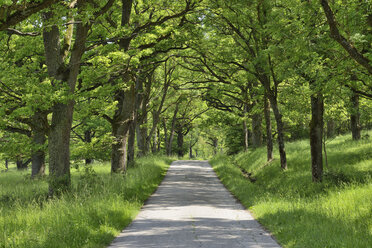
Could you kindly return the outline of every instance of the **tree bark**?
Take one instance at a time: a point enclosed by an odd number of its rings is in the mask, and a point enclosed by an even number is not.
[[[50,179],[49,184],[49,196],[52,196],[70,188],[71,181],[70,178],[70,153],[69,149],[70,141],[70,133],[72,122],[74,101],[70,100],[66,103],[55,103],[52,109],[52,118],[49,136],[49,175]],[[68,93],[72,95],[74,92],[78,74],[79,74],[81,58],[85,50],[85,43],[88,31],[90,26],[79,22],[76,26],[76,33],[75,42],[71,52],[70,61],[68,67],[64,64],[59,40],[60,38],[59,28],[55,25],[47,28],[43,31],[43,36],[47,67],[49,76],[55,79],[54,86],[60,86],[61,82],[65,82],[68,87]],[[52,18],[53,13],[49,12],[45,14],[45,20]]]
[[[190,138],[189,147],[189,158],[192,159],[193,158],[192,145],[192,141]]]
[[[261,129],[262,117],[260,113],[256,113],[252,115],[252,143],[253,147],[258,147],[262,145],[262,133]]]
[[[181,129],[177,131],[177,141],[178,153],[178,157],[180,157],[180,158],[184,156],[183,146],[184,142],[184,136],[182,130],[183,129]]]
[[[128,145],[128,156],[127,160],[129,165],[133,163],[135,159],[135,142],[136,134],[137,118],[135,117],[129,128]],[[133,115],[136,116],[136,113]]]
[[[359,96],[357,93],[353,92],[351,98],[351,102],[353,107],[352,112],[350,116],[351,127],[352,135],[352,139],[354,140],[358,140],[361,138],[360,129],[361,131],[360,124],[360,120],[359,101]]]
[[[277,102],[277,100],[275,97],[271,97],[271,106],[273,110],[277,125],[278,138],[279,155],[280,153],[281,168],[285,170],[286,168],[287,170],[287,163],[285,147],[284,138],[284,127],[282,119],[282,115],[280,114]]]
[[[114,138],[114,141],[112,145],[111,164],[111,173],[122,173],[126,172],[128,155],[127,153],[129,130],[134,120],[135,108],[135,85],[131,83],[131,76],[127,70],[122,76],[123,81],[130,88],[125,90],[120,89],[115,92],[115,100],[117,101],[117,105],[114,116],[111,121],[112,129],[112,134]],[[122,0],[121,26],[123,27],[129,24],[132,6],[132,0]],[[119,40],[119,46],[122,51],[128,51],[131,39],[123,38]]]
[[[345,51],[347,51],[352,59],[356,62],[362,66],[368,71],[371,76],[372,74],[372,65],[371,60],[367,57],[365,56],[356,49],[353,44],[348,41],[343,35],[341,35],[338,29],[334,16],[333,12],[330,7],[327,0],[320,0],[320,2],[325,13],[330,29],[330,34],[332,38],[336,41],[343,47]]]
[[[45,175],[45,152],[43,148],[38,148],[32,155],[32,167],[31,178],[33,178]],[[46,140],[46,136],[44,131],[40,130],[35,130],[34,132],[33,130],[33,135],[32,140],[33,138],[33,143],[38,146],[42,146],[45,145]]]
[[[134,85],[131,85],[130,88],[125,91],[120,91],[116,93],[116,98],[118,105],[114,117],[112,121],[112,133],[114,138],[114,142],[112,145],[111,168],[111,173],[124,173],[127,168],[127,151],[129,131],[130,127],[133,122],[134,118],[134,110],[135,94]],[[129,81],[128,75],[124,76],[124,80]]]
[[[248,151],[249,145],[249,131],[247,125],[247,120],[245,119],[243,120],[243,124],[244,140],[244,151]]]
[[[179,103],[177,101],[176,106],[176,108],[174,112],[174,114],[172,120],[171,128],[169,136],[169,139],[166,146],[166,153],[169,157],[172,153],[172,146],[175,130],[176,121],[179,107]]]
[[[39,111],[36,111],[31,119],[31,130],[33,143],[37,149],[34,149],[31,157],[31,161],[32,165],[31,166],[32,170],[31,174],[31,178],[33,178],[45,175],[45,151],[43,146],[45,145],[48,130],[49,126],[48,127],[47,113]]]
[[[267,97],[266,93],[265,92],[264,101],[264,112],[266,128],[266,138],[267,156],[267,161],[271,161],[273,158],[273,147],[272,130],[270,114],[270,103]]]
[[[28,167],[28,165],[31,161],[31,159],[28,160],[24,162],[23,161],[22,159],[17,159],[16,161],[16,165],[18,170],[26,170]]]
[[[112,124],[112,134],[114,138],[114,141],[112,145],[111,168],[111,172],[114,173],[123,173],[126,171],[127,167],[127,144],[128,134],[130,123],[123,123],[119,120],[118,120]]]
[[[159,142],[159,137],[158,132],[159,130],[157,126],[159,124],[155,122],[154,118],[153,119],[153,125],[154,129],[153,136],[153,140],[152,153],[156,153],[157,151],[158,144]],[[154,112],[156,111],[153,111],[153,116],[154,116]]]
[[[213,140],[213,151],[214,155],[216,155],[218,151],[218,140],[219,139],[215,138]]]
[[[334,119],[331,119],[327,121],[327,138],[331,138],[335,136],[335,123]]]
[[[323,97],[321,93],[316,93],[311,96],[311,102],[312,118],[310,124],[310,142],[311,150],[312,172],[312,178],[313,182],[322,182],[323,168],[322,148],[323,128],[323,118],[324,106]]]
[[[85,130],[84,135],[84,142],[85,142],[90,144],[92,140],[92,132],[89,128],[88,130]],[[93,159],[89,156],[85,158],[85,164],[88,165],[93,163]]]
[[[284,127],[282,119],[282,116],[279,110],[277,100],[277,96],[270,87],[270,80],[267,76],[263,75],[261,75],[261,81],[265,89],[266,93],[271,105],[271,107],[274,113],[275,118],[277,125],[278,139],[277,137],[279,150],[281,164],[281,168],[284,170],[288,169],[287,168],[287,163],[285,147],[284,138]]]

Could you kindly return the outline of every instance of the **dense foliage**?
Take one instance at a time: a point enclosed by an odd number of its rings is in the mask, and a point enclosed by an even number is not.
[[[46,164],[49,168],[49,197],[71,188],[70,167],[84,161],[88,164],[95,160],[111,160],[112,173],[124,173],[129,165],[135,165],[136,158],[152,153],[176,154],[180,157],[207,157],[222,151],[230,154],[267,145],[267,161],[273,160],[273,140],[277,139],[281,168],[285,170],[291,167],[285,145],[288,140],[310,138],[312,180],[321,183],[323,174],[323,154],[325,139],[350,131],[354,140],[362,139],[361,130],[372,128],[372,86],[371,82],[372,50],[372,7],[369,1],[350,0],[346,9],[343,1],[279,1],[205,0],[159,1],[126,0],[88,1],[84,0],[56,1],[1,1],[0,12],[0,156],[5,162],[14,161],[21,170],[31,165],[33,178],[44,175]]]

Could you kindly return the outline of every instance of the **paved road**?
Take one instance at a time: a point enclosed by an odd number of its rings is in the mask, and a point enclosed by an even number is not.
[[[170,247],[175,248],[201,247],[206,248],[232,248],[236,247],[257,248],[277,248],[281,247],[260,226],[244,208],[225,188],[220,182],[210,165],[204,161],[177,161],[172,163],[164,180],[153,196],[151,196],[137,217],[113,242],[109,248],[147,248],[151,247],[156,248]]]

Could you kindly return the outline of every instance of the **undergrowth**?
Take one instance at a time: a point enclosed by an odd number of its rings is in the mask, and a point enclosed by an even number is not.
[[[290,248],[294,247],[303,248],[339,248],[343,247],[360,248],[370,247],[372,242],[372,141],[369,137],[356,141],[351,140],[351,135],[344,135],[327,142],[328,165],[325,169],[323,183],[312,183],[309,141],[305,140],[286,144],[288,164],[288,170],[282,171],[280,167],[279,154],[275,153],[275,159],[270,163],[266,163],[266,151],[264,147],[229,157],[224,155],[217,156],[210,161],[221,180],[227,187],[253,214],[270,231],[283,247]],[[256,180],[253,184],[243,176],[239,167],[251,173]]]
[[[48,190],[47,179],[29,180],[29,172],[17,172],[14,168],[4,173],[0,173],[0,247],[8,248],[15,247],[19,248],[48,247],[52,248],[65,247],[106,247],[120,231],[133,220],[146,199],[151,195],[161,181],[171,161],[169,158],[154,156],[138,159],[135,168],[129,168],[125,175],[110,175],[110,163],[100,163],[78,169],[72,169],[72,190],[55,199],[47,199]]]

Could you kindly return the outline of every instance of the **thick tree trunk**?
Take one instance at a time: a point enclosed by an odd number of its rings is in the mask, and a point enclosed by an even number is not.
[[[272,130],[270,114],[270,103],[265,93],[264,100],[264,112],[266,128],[266,138],[267,156],[267,161],[271,161],[273,158],[273,147]]]
[[[45,175],[45,151],[43,147],[45,145],[48,125],[47,114],[39,111],[37,111],[32,118],[32,123],[31,127],[33,144],[34,144],[37,150],[33,150],[33,153],[31,157],[32,166],[31,179],[36,177]]]
[[[130,85],[131,76],[127,70],[122,76],[123,81],[130,89],[122,90],[118,90],[115,94],[115,100],[117,101],[117,105],[114,116],[111,120],[112,132],[114,139],[112,146],[111,161],[111,173],[126,173],[128,157],[128,139],[130,127],[132,125],[135,118],[135,109],[136,105],[135,98],[135,84]],[[132,0],[122,0],[121,26],[129,25],[132,6]],[[119,40],[119,46],[122,51],[128,51],[131,39],[123,38]]]
[[[56,193],[67,190],[70,186],[70,153],[69,149],[70,141],[70,133],[73,113],[74,101],[71,100],[66,103],[55,103],[52,109],[52,121],[49,134],[49,178],[49,196],[52,196]],[[68,87],[68,93],[72,95],[75,91],[75,87],[80,68],[81,58],[85,50],[85,43],[88,31],[91,26],[81,23],[76,23],[76,32],[74,45],[71,51],[71,55],[69,59],[69,64],[67,67],[64,63],[63,52],[60,45],[60,34],[58,26],[54,25],[43,30],[43,36],[47,67],[49,76],[57,80],[53,85],[58,88],[63,84],[57,81],[65,82]],[[53,14],[49,12],[45,14],[45,20],[51,19]],[[78,2],[78,8],[82,3]],[[72,38],[72,31],[69,37]]]
[[[262,116],[260,113],[256,113],[252,115],[252,146],[254,147],[258,147],[262,145],[262,132],[261,130]]]
[[[111,173],[122,173],[126,171],[127,167],[127,152],[129,131],[130,127],[133,122],[134,118],[135,98],[135,92],[133,84],[128,90],[124,91],[118,91],[116,94],[116,99],[118,103],[116,111],[114,117],[112,121],[112,133],[115,140],[112,145],[111,168]],[[124,75],[124,79],[127,83],[129,80],[129,75]]]
[[[127,143],[129,132],[129,128],[130,124],[128,123],[121,123],[121,121],[112,124],[112,129],[114,140],[113,144],[112,145],[111,168],[111,172],[114,173],[123,173],[126,171],[127,167]]]
[[[32,155],[32,168],[31,177],[33,178],[45,175],[45,152],[43,148],[38,148]],[[46,140],[46,136],[44,131],[34,131],[33,134],[33,143],[38,146],[42,146],[45,144]]]
[[[9,168],[8,167],[9,162],[8,159],[5,159],[5,167],[7,172]]]
[[[350,117],[351,124],[352,138],[354,140],[358,140],[361,138],[360,129],[360,120],[359,101],[359,96],[358,94],[353,92],[351,98],[351,102],[353,107],[351,116]]]
[[[317,93],[311,96],[311,102],[312,118],[310,124],[310,142],[311,150],[312,172],[312,180],[315,182],[322,182],[323,168],[322,148],[323,126],[323,118],[324,106],[323,97],[321,93]]]
[[[55,193],[59,194],[62,190],[63,191],[67,190],[70,186],[70,152],[69,148],[70,138],[70,132],[72,123],[73,107],[73,103],[71,102],[68,104],[64,104],[60,103],[55,105],[53,108],[52,120],[50,132],[49,137],[49,168],[50,184],[49,193],[51,197]]]

